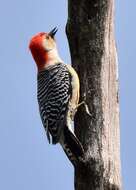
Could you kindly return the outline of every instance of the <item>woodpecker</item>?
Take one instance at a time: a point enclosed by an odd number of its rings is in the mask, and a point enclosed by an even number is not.
[[[57,50],[57,45],[55,39],[55,35],[58,29],[56,27],[48,33],[42,32],[37,34],[31,38],[29,46],[30,50],[35,61],[37,66],[37,95],[39,106],[39,110],[42,122],[46,132],[49,143],[52,142],[52,144],[60,143],[63,149],[67,156],[74,166],[83,158],[84,152],[83,148],[79,140],[74,133],[73,124],[74,117],[77,110],[79,99],[79,88],[80,88],[78,75],[77,74],[73,67],[69,65],[64,63],[60,57]]]

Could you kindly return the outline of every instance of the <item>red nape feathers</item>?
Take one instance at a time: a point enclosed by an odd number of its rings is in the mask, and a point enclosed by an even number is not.
[[[43,41],[43,40],[47,34],[47,33],[42,32],[32,37],[32,39],[30,41],[29,48],[31,51],[33,57],[37,65],[38,69],[38,70],[42,70],[44,66],[45,61],[46,62],[48,58],[47,53],[43,47],[42,43]]]

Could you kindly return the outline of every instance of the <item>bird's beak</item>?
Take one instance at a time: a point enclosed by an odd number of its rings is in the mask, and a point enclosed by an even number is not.
[[[55,28],[48,33],[53,39],[55,35],[58,30],[56,26]]]

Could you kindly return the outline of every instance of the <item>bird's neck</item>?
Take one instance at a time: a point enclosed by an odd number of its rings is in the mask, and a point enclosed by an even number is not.
[[[49,51],[48,50],[46,62],[44,66],[44,68],[46,68],[50,66],[51,65],[53,65],[57,63],[63,62],[60,57],[57,50],[55,49],[53,49]]]
[[[58,63],[63,62],[60,57],[58,53],[57,49],[54,49],[50,50],[46,52],[45,51],[39,56],[42,58],[36,61],[38,69],[38,71],[41,71],[51,66],[52,65],[54,65]]]

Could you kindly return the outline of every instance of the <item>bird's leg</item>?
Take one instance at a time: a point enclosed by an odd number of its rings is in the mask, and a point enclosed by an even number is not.
[[[85,107],[85,110],[88,115],[92,117],[92,115],[89,110],[87,103],[84,101],[82,101],[82,102],[77,105],[78,106],[73,107],[69,106],[68,117],[70,120],[71,121],[72,120],[73,122],[75,114],[76,113],[78,108],[82,105],[86,106]]]
[[[84,101],[83,101],[77,105],[76,110],[82,105],[86,106],[85,107],[86,112],[89,116],[93,116],[92,115],[89,110],[87,103]]]
[[[81,105],[85,104],[85,101],[83,101],[77,105],[76,109],[78,109]]]

